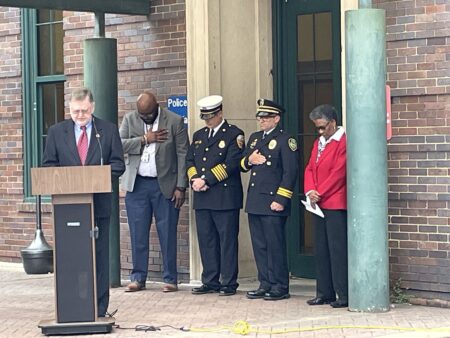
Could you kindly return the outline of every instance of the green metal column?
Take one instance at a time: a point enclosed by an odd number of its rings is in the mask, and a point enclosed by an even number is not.
[[[346,74],[347,132],[348,138],[347,159],[348,211],[349,302],[349,311],[380,312],[389,311],[388,219],[387,147],[386,134],[386,109],[385,86],[386,63],[385,40],[385,11],[378,9],[360,9],[345,12],[346,48]]]
[[[84,82],[85,86],[91,89],[93,93],[95,101],[95,110],[94,115],[116,124],[118,123],[118,96],[117,73],[117,44],[116,39],[104,38],[91,38],[84,41]],[[110,226],[110,283],[112,287],[120,287],[120,228],[119,215],[119,192],[118,182],[113,182],[113,193],[112,210]]]

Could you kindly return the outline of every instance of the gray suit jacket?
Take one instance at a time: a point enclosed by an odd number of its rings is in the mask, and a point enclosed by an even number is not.
[[[168,129],[168,140],[162,143],[156,143],[156,162],[158,181],[163,194],[167,199],[172,198],[175,188],[178,187],[187,188],[186,161],[186,156],[189,142],[186,128],[182,117],[161,107],[159,120],[158,129]],[[122,189],[126,191],[133,191],[136,177],[140,163],[143,146],[141,142],[144,131],[144,123],[136,110],[125,115],[119,130],[125,157],[126,170],[121,182]]]

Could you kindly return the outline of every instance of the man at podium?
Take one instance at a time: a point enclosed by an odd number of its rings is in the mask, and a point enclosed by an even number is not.
[[[117,126],[112,123],[93,116],[95,105],[92,92],[86,87],[72,91],[70,103],[70,119],[58,123],[49,128],[46,143],[42,165],[46,167],[67,166],[102,165],[110,165],[112,180],[117,179],[125,170],[122,145]],[[94,197],[94,221],[99,230],[95,245],[96,251],[97,303],[99,317],[104,317],[108,308],[109,298],[109,230],[112,193],[96,193]]]

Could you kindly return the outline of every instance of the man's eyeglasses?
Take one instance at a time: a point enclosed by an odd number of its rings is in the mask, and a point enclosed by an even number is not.
[[[324,131],[328,126],[331,122],[332,121],[328,121],[324,126],[316,126],[316,129],[319,131]]]
[[[69,113],[72,115],[76,116],[82,114],[80,115],[85,115],[89,114],[90,110],[88,109],[84,109],[82,110],[73,110]]]

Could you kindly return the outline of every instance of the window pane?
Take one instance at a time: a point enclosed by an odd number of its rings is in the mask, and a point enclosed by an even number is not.
[[[303,186],[304,174],[303,170],[308,162],[313,143],[317,137],[317,133],[312,122],[309,119],[309,113],[315,106],[325,103],[331,103],[333,98],[332,51],[331,12],[300,15],[297,18],[297,37],[298,41],[297,58],[297,76],[299,104],[299,111],[298,140],[300,145],[299,167],[302,168],[299,172],[299,179],[300,191],[303,191]],[[304,213],[303,208],[299,215],[300,232],[299,245],[300,254],[307,255],[313,255],[314,251],[314,247],[312,221],[312,214],[308,212]]]
[[[40,23],[46,23],[50,21],[51,21],[50,18],[51,14],[51,10],[47,9],[41,9],[37,11],[37,22]]]
[[[63,20],[63,11],[59,10],[40,9],[38,10],[37,11],[37,23],[39,24],[52,22],[61,21]]]
[[[42,127],[40,136],[42,140],[41,147],[40,156],[42,156],[43,150],[45,147],[46,138],[49,127],[58,122],[64,120],[64,83],[60,83],[48,84],[41,84],[39,92],[40,94],[40,106],[42,114]],[[39,164],[41,161],[39,159]]]
[[[64,70],[63,63],[63,40],[64,34],[63,29],[63,25],[61,21],[55,21],[55,19],[59,20],[62,19],[62,12],[58,11],[38,10],[38,17],[39,23],[37,27],[38,47],[38,76],[53,75],[58,75],[63,74]]]

